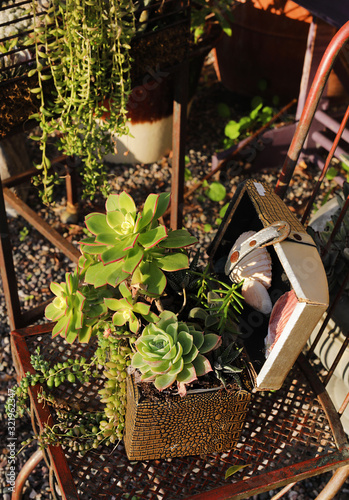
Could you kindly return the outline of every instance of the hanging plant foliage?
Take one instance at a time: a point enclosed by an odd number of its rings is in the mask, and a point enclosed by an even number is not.
[[[58,180],[58,176],[51,167],[47,154],[47,145],[50,135],[59,132],[59,147],[66,155],[79,157],[83,166],[84,196],[93,197],[98,187],[105,193],[107,192],[106,176],[102,168],[102,160],[104,155],[115,150],[111,136],[128,134],[128,128],[126,124],[126,103],[131,90],[130,68],[131,60],[129,55],[130,43],[135,31],[134,5],[128,0],[67,0],[63,2],[52,0],[44,18],[38,17],[37,2],[33,0],[34,22],[34,37],[36,49],[36,67],[30,71],[29,76],[38,75],[38,86],[32,90],[41,102],[39,112],[34,116],[39,122],[42,134],[34,139],[39,140],[42,153],[42,163],[36,166],[40,171],[34,183],[43,186],[42,197],[46,204],[52,200],[53,186]],[[48,99],[45,95],[44,88],[46,81],[52,79],[54,83],[54,90]],[[103,115],[108,111],[108,122],[102,120]],[[103,104],[108,97],[108,110]]]

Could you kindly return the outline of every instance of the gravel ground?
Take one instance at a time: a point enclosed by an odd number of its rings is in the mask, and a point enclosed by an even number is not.
[[[49,284],[51,280],[59,281],[64,278],[64,273],[73,267],[68,260],[61,254],[21,217],[10,217],[9,224],[21,302],[24,308],[29,308],[50,297],[49,292]],[[193,104],[188,126],[187,155],[190,161],[188,165],[188,177],[186,184],[189,188],[210,171],[212,154],[221,148],[225,122],[217,116],[216,105],[226,98],[233,103],[237,114],[247,102],[227,94],[216,80],[208,61],[197,95]],[[210,201],[201,187],[187,200],[184,211],[185,226],[199,239],[203,248],[211,241],[217,228],[217,220],[221,207],[232,197],[236,185],[245,178],[252,176],[274,186],[277,172],[269,171],[250,172],[250,165],[241,163],[241,173],[236,176],[236,169],[215,175],[227,188],[227,197],[220,203]],[[141,204],[150,192],[168,190],[171,179],[171,158],[165,158],[154,165],[111,166],[109,173],[113,190],[117,191],[126,190]],[[4,500],[8,500],[10,496],[5,489],[5,476],[9,466],[9,450],[7,446],[7,428],[4,407],[9,388],[15,384],[15,374],[10,355],[9,336],[10,331],[7,320],[4,299],[0,304],[0,370],[0,433],[2,445],[0,452],[0,491]],[[40,204],[34,189],[29,189],[28,204],[63,235],[74,243],[83,235],[83,223],[84,215],[92,210],[95,205],[102,206],[103,201],[99,198],[93,202],[87,201],[81,203],[78,221],[62,225],[59,215],[65,202],[63,190],[57,189],[57,207],[49,210]],[[314,177],[314,170],[305,164],[298,167],[293,181],[290,208],[297,213],[304,200],[311,192],[310,182]],[[23,499],[50,499],[47,467],[41,463],[25,484]],[[330,473],[295,484],[284,497],[293,500],[302,500],[313,499],[330,477]],[[31,436],[31,425],[28,418],[16,422],[17,443]],[[18,471],[37,447],[30,445],[16,458],[16,466]],[[349,499],[349,482],[336,498],[342,500]],[[276,492],[270,492],[254,497],[262,500],[270,498]],[[37,153],[32,144],[28,142],[28,150],[34,160]],[[325,191],[332,189],[333,185],[327,183]]]

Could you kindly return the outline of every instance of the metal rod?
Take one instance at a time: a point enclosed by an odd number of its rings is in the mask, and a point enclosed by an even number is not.
[[[320,493],[316,498],[316,500],[330,500],[334,498],[335,494],[339,492],[346,480],[349,476],[349,465],[340,468],[335,471],[332,477]]]
[[[12,249],[4,199],[3,190],[0,186],[0,269],[5,300],[10,329],[12,330],[24,326],[21,320],[21,308],[18,294],[18,290],[12,254]]]
[[[294,135],[285,161],[278,181],[275,190],[276,194],[281,198],[284,198],[290,181],[297,163],[298,158],[306,138],[317,107],[329,75],[335,61],[340,51],[349,38],[349,20],[337,33],[333,38],[332,41],[326,50],[316,74],[308,95],[301,117],[300,121],[297,127]]]
[[[14,490],[11,496],[11,500],[21,500],[22,496],[22,492],[25,482],[36,466],[40,463],[43,458],[43,451],[39,448],[27,461],[22,468],[18,474],[15,483]]]
[[[58,248],[69,258],[74,262],[77,263],[81,252],[65,239],[47,223],[40,217],[12,192],[8,188],[4,188],[3,191],[5,200],[23,217],[45,237],[54,245]]]
[[[335,370],[342,357],[342,356],[346,349],[349,342],[349,337],[347,337],[341,346],[340,350],[339,351],[328,372],[328,373],[323,382],[325,386],[327,385]]]
[[[175,94],[173,110],[173,136],[172,140],[173,146],[172,175],[170,218],[170,225],[172,229],[179,229],[182,225],[183,207],[184,197],[183,199],[184,183],[185,157],[185,132],[187,113],[189,75],[189,61],[186,61],[175,75]]]
[[[318,180],[315,186],[311,196],[308,202],[302,218],[302,224],[305,224],[308,218],[313,205],[313,203],[320,189],[323,180],[326,174],[338,144],[341,138],[342,134],[345,129],[346,124],[349,118],[349,105],[346,111],[331,148],[327,156],[326,161]]]

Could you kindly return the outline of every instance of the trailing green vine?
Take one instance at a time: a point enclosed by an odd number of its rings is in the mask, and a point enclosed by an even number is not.
[[[45,17],[37,18],[37,1],[33,0],[34,26],[34,40],[36,48],[36,67],[30,71],[29,76],[38,75],[38,87],[32,90],[40,100],[40,110],[34,117],[40,122],[41,136],[33,138],[39,141],[42,154],[41,164],[37,165],[40,172],[35,181],[36,185],[43,185],[42,198],[47,203],[52,200],[53,186],[58,180],[58,174],[54,172],[47,156],[47,145],[51,134],[58,132],[60,137],[58,147],[66,154],[81,159],[85,196],[93,197],[98,187],[105,195],[108,190],[106,176],[103,170],[103,158],[106,153],[116,151],[112,136],[129,134],[126,122],[126,105],[131,89],[130,67],[132,62],[129,53],[131,40],[135,32],[134,8],[131,0],[95,0],[67,0],[63,2],[52,0]],[[45,91],[47,79],[54,83],[48,97]]]
[[[28,408],[29,387],[40,383],[42,387],[38,395],[39,402],[49,405],[55,411],[55,423],[52,427],[47,424],[40,436],[36,436],[22,443],[23,448],[34,439],[38,439],[39,446],[43,448],[59,443],[77,452],[84,453],[92,448],[96,448],[102,443],[107,445],[116,443],[121,440],[125,423],[126,401],[126,385],[127,367],[131,361],[131,350],[129,342],[133,339],[134,335],[119,328],[117,333],[111,330],[110,325],[101,320],[97,336],[97,348],[93,357],[89,360],[81,356],[51,365],[45,360],[38,347],[31,357],[31,362],[36,374],[26,373],[16,388],[17,408],[17,418],[22,416]],[[77,406],[69,405],[56,397],[53,391],[63,383],[79,384],[88,384],[91,377],[100,377],[104,378],[104,385],[98,392],[102,406],[97,410],[81,408]]]

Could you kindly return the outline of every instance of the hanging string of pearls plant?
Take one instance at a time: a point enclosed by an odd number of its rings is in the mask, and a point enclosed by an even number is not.
[[[54,185],[59,181],[58,175],[51,167],[47,152],[47,147],[51,134],[58,134],[59,138],[58,148],[69,156],[75,156],[81,160],[85,197],[93,197],[99,187],[103,194],[107,193],[106,175],[103,169],[103,155],[115,150],[111,136],[128,134],[128,128],[126,124],[126,105],[131,89],[130,69],[131,65],[130,50],[130,42],[135,33],[135,20],[133,3],[128,0],[51,0],[44,18],[37,16],[38,10],[37,1],[33,0],[34,22],[34,38],[36,50],[36,67],[30,71],[29,76],[37,74],[38,86],[32,90],[40,101],[40,107],[38,113],[32,116],[38,120],[42,134],[32,138],[39,141],[42,154],[41,163],[37,165],[39,172],[34,182],[39,187],[43,201],[48,204],[52,199]],[[45,90],[47,80],[53,81],[52,90],[48,97]],[[108,110],[104,104],[104,100],[108,98]],[[102,120],[107,111],[109,120]]]

